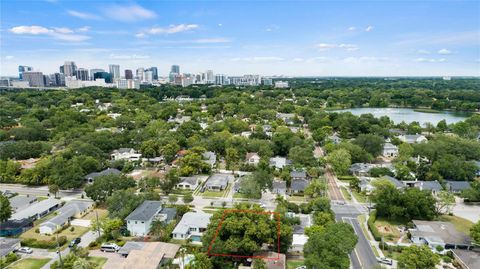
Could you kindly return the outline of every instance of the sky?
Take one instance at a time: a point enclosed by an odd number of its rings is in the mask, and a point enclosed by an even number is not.
[[[181,72],[194,73],[212,70],[218,74],[236,75],[247,74],[299,76],[480,76],[480,1],[258,1],[170,1],[34,0],[0,0],[0,76],[18,76],[18,65],[27,65],[48,74],[57,72],[64,61],[75,61],[78,67],[108,69],[108,64],[119,64],[121,70],[157,66],[160,76],[166,76],[172,64],[180,64]]]

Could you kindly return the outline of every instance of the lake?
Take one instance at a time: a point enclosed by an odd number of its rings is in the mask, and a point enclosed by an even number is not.
[[[448,125],[449,124],[455,123],[463,120],[470,116],[470,113],[466,113],[446,111],[441,111],[438,113],[429,113],[414,111],[414,109],[406,108],[351,108],[353,109],[333,110],[331,112],[350,112],[357,116],[364,114],[371,114],[375,117],[378,118],[382,116],[387,116],[396,124],[403,122],[410,123],[414,121],[419,122],[422,127],[425,123],[429,122],[435,125],[440,121],[445,119]]]

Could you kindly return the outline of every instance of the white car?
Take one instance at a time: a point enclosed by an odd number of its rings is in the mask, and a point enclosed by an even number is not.
[[[104,243],[103,245],[102,243],[100,250],[103,252],[117,252],[120,248],[119,246],[113,243]]]
[[[380,263],[388,265],[393,265],[393,260],[388,258],[377,258],[377,261]]]
[[[33,253],[33,250],[31,248],[27,247],[22,247],[18,249],[14,252],[21,253],[29,254]]]

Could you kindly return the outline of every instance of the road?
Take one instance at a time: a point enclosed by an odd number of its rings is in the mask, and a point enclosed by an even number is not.
[[[341,191],[336,181],[336,178],[332,169],[328,164],[325,170],[325,176],[327,180],[327,182],[328,192],[330,200],[339,201],[345,201],[345,200]]]
[[[355,218],[343,217],[342,221],[350,224],[353,228],[358,237],[358,242],[353,252],[355,253],[356,259],[354,259],[361,263],[359,268],[367,268],[365,269],[374,268],[378,265],[375,254],[374,254],[369,242],[366,238],[356,217]]]
[[[24,195],[45,196],[51,195],[48,190],[48,186],[30,186],[19,184],[0,184],[0,190],[4,191],[6,190]],[[75,189],[73,190],[61,190],[57,193],[57,197],[64,198],[69,198],[69,197],[73,198],[75,197],[80,198],[81,194],[83,193],[83,189]]]

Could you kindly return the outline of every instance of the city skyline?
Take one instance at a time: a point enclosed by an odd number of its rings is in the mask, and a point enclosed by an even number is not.
[[[334,2],[320,1],[304,2],[272,1],[250,2],[217,2],[103,1],[99,3],[91,1],[73,2],[48,0],[42,1],[2,1],[1,55],[0,76],[18,76],[18,65],[25,65],[47,74],[58,72],[58,66],[66,61],[75,61],[79,68],[108,70],[111,64],[120,65],[120,76],[127,69],[135,71],[139,67],[158,67],[158,76],[168,76],[172,64],[180,64],[184,73],[195,73],[213,70],[217,73],[233,75],[247,74],[300,76],[480,76],[480,3],[475,1],[437,1],[384,3],[376,2]]]

